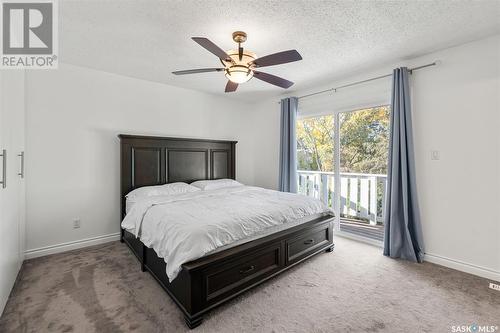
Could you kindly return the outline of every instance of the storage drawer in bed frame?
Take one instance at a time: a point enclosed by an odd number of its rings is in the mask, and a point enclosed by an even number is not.
[[[287,230],[216,253],[185,264],[177,277],[171,283],[166,275],[166,265],[163,259],[158,257],[154,250],[145,246],[131,234],[125,231],[123,239],[129,246],[140,261],[142,269],[151,273],[158,281],[184,313],[187,325],[191,328],[198,326],[201,322],[203,314],[215,307],[312,256],[321,252],[333,250],[333,216],[325,214],[315,218],[310,221]]]

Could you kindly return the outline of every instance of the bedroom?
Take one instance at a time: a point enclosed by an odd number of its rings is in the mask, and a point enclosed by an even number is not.
[[[458,332],[464,329],[498,330],[500,319],[500,250],[500,136],[500,1],[255,1],[37,1],[51,6],[49,11],[22,6],[29,2],[2,1],[4,32],[11,29],[10,40],[3,33],[2,58],[25,60],[36,54],[42,63],[2,62],[0,103],[1,190],[0,332],[102,332],[201,331],[316,332],[369,331]],[[24,48],[23,30],[31,43],[50,46],[51,51],[9,51],[9,47]],[[14,27],[20,12],[31,10],[26,30]],[[244,61],[244,77],[232,77],[227,68]],[[217,67],[215,72],[175,75],[175,71]],[[177,268],[164,262],[180,248]],[[225,92],[229,78],[241,82],[235,91]],[[126,206],[138,189],[141,205]],[[123,220],[132,209],[145,219]],[[168,223],[167,205],[170,216],[184,223]],[[291,51],[270,60],[264,56]],[[265,77],[264,72],[284,79]],[[190,232],[197,224],[205,227]],[[238,46],[244,48],[241,61]]]

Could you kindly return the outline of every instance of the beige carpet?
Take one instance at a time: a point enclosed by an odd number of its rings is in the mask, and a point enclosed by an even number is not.
[[[382,257],[380,249],[337,237],[335,252],[321,254],[262,285],[210,313],[202,325],[191,332],[452,332],[452,325],[500,325],[500,292],[489,289],[487,280],[430,264],[413,264]],[[103,245],[27,261],[24,265],[0,322],[0,332],[188,332],[180,311],[148,273],[142,273],[135,259],[124,244],[114,242]]]

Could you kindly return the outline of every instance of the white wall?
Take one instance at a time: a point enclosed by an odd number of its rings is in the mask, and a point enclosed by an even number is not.
[[[424,232],[427,257],[432,260],[451,259],[496,272],[500,277],[500,214],[498,209],[500,205],[500,109],[500,38],[496,37],[439,53],[435,55],[444,62],[441,67],[417,74],[413,90],[417,165],[420,206],[424,216]],[[430,158],[430,150],[441,150],[441,160],[433,162]]]
[[[427,260],[491,278],[500,279],[500,73],[500,36],[489,38],[387,66],[371,72],[360,73],[349,78],[307,91],[300,91],[293,94],[297,96],[351,82],[390,73],[392,68],[404,65],[411,67],[441,60],[441,65],[414,72],[411,79],[412,85],[413,113],[417,168],[417,179]],[[277,188],[277,183],[279,132],[279,106],[276,99],[260,103],[256,109],[254,121],[265,124],[255,142],[255,148],[264,145],[271,148],[255,161],[255,183],[272,188]],[[430,159],[430,150],[440,150],[442,159],[434,162]],[[360,86],[349,88],[355,105],[356,89],[365,89]],[[337,97],[331,94],[332,101]]]
[[[119,233],[120,212],[119,175],[119,133],[223,139],[234,139],[240,141],[237,145],[237,179],[248,184],[253,184],[253,165],[251,130],[245,122],[250,106],[226,98],[74,66],[61,64],[58,70],[44,71],[32,71],[27,74],[27,118],[26,122],[27,144],[26,150],[27,196],[27,245],[29,257],[52,252],[47,247],[69,242]],[[73,218],[81,218],[81,229],[73,229],[72,223]],[[46,248],[40,251],[31,251],[40,248]]]
[[[248,120],[248,124],[252,128],[258,129],[252,138],[253,146],[253,152],[252,167],[254,171],[254,185],[272,189],[278,189],[279,155],[279,151],[280,129],[279,125],[280,119],[279,105],[275,99],[259,103],[254,105],[250,114],[252,118]]]

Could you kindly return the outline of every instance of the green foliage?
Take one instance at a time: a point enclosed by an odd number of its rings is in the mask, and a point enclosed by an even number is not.
[[[384,106],[351,112],[347,112],[339,114],[340,124],[340,172],[377,173],[386,174],[387,168],[389,129],[389,117],[390,111],[388,106]],[[327,115],[319,117],[300,119],[297,124],[298,169],[302,170],[325,171],[333,171],[334,161],[334,115]]]
[[[389,107],[379,107],[376,108],[340,114],[340,171],[345,172],[368,173],[374,174],[376,173],[385,174],[387,170],[389,127]]]
[[[297,142],[298,168],[302,170],[329,171],[333,171],[334,155],[334,117],[331,115],[319,117],[302,119],[297,122]]]

